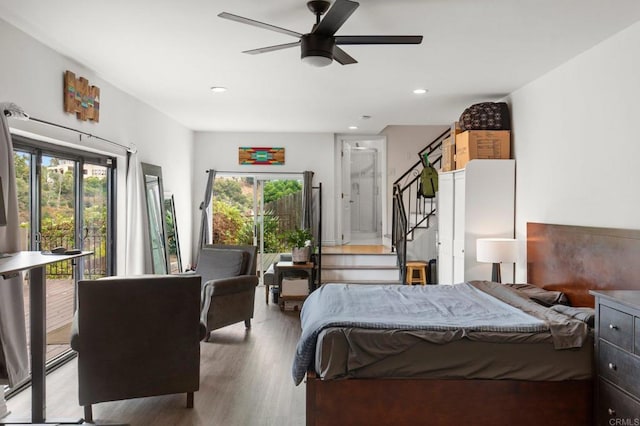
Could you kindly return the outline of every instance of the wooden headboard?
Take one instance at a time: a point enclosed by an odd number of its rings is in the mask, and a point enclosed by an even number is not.
[[[617,229],[534,223],[527,223],[527,282],[546,289],[562,291],[568,296],[572,306],[594,306],[594,300],[588,291],[592,289],[640,289],[640,230]]]

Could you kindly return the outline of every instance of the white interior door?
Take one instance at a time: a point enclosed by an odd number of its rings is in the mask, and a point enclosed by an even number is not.
[[[459,171],[454,173],[454,223],[453,230],[454,234],[453,243],[453,284],[460,283],[465,281],[466,261],[465,245],[466,237],[466,184],[466,176],[465,171]]]
[[[437,198],[438,206],[438,262],[437,271],[439,284],[453,284],[453,264],[454,212],[454,185],[453,174],[449,173],[442,173],[439,178],[439,189]]]

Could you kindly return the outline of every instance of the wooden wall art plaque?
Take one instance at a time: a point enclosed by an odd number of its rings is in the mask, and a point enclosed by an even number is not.
[[[75,74],[70,71],[66,71],[64,75],[64,111],[70,113],[75,113],[78,119],[85,121],[87,120],[99,122],[100,90],[97,86],[90,86],[88,80],[82,77],[76,78]]]
[[[276,148],[272,147],[239,147],[239,165],[284,165],[285,161],[285,149],[281,147]]]

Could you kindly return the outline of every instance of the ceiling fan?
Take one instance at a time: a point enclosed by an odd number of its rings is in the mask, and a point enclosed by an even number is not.
[[[423,36],[403,36],[381,35],[369,36],[365,35],[345,36],[334,35],[357,8],[360,4],[354,1],[346,0],[336,0],[332,7],[330,1],[322,0],[313,0],[307,2],[308,9],[316,15],[316,21],[312,28],[311,32],[304,34],[240,16],[225,12],[219,13],[219,17],[296,37],[299,41],[244,51],[243,53],[252,54],[259,54],[299,46],[301,47],[301,60],[315,66],[327,66],[334,60],[343,65],[357,63],[357,61],[338,46],[343,45],[386,44],[421,44]]]

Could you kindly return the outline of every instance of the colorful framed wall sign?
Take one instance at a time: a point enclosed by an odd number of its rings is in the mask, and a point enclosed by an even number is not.
[[[285,148],[281,147],[239,147],[239,165],[285,165]]]
[[[79,120],[99,122],[100,98],[100,89],[95,86],[91,86],[86,78],[81,77],[77,78],[74,73],[70,71],[66,71],[64,75],[64,111],[68,113],[75,113]]]

